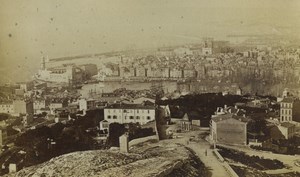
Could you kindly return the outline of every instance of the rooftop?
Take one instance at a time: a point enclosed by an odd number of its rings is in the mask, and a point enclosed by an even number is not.
[[[290,128],[291,127],[296,126],[293,124],[288,122],[284,122],[280,124],[282,127]]]
[[[114,104],[110,105],[104,109],[155,109],[155,107],[153,106],[138,104]]]
[[[292,103],[296,100],[294,98],[288,97],[286,98],[285,98],[280,102],[291,103]]]
[[[250,119],[242,116],[239,116],[229,113],[225,114],[219,115],[218,116],[211,119],[215,122],[218,122],[229,119],[235,119],[242,122],[246,123],[250,121]]]

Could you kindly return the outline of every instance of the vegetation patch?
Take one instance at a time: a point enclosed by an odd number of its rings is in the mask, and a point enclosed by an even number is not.
[[[247,155],[243,152],[233,150],[221,147],[217,147],[219,148],[219,153],[225,158],[233,160],[235,162],[241,163],[245,165],[253,168],[259,170],[270,170],[281,169],[285,167],[283,163],[281,161],[274,159],[276,160],[269,159],[265,159],[258,156],[251,156]]]

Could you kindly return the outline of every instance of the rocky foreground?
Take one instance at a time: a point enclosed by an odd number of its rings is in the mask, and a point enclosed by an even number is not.
[[[151,177],[155,176],[157,177],[170,176],[174,177],[179,176],[209,176],[209,173],[202,162],[196,157],[192,151],[181,145],[175,144],[167,144],[147,142],[131,148],[131,152],[126,154],[111,150],[100,150],[77,152],[67,154],[51,159],[51,160],[41,164],[23,169],[18,172],[9,174],[6,176],[29,177],[47,177],[72,176],[89,177],[93,176],[114,177],[138,177],[136,176]]]

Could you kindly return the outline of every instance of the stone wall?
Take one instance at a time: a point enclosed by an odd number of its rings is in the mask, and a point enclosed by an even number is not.
[[[141,138],[134,139],[130,141],[129,142],[129,147],[130,147],[137,144],[145,142],[151,140],[158,140],[158,136],[156,135],[151,135],[153,136],[149,136]]]

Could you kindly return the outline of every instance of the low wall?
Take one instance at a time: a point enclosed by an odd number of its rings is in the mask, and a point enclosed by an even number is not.
[[[226,171],[228,171],[230,174],[230,176],[235,177],[239,177],[236,173],[224,159],[218,151],[217,149],[213,149],[215,150],[213,151],[219,160],[222,162],[224,167],[225,167]]]
[[[217,149],[214,149],[213,151],[217,157],[221,162],[224,162],[224,159],[220,154]]]
[[[129,147],[130,147],[137,144],[145,142],[151,140],[158,140],[158,136],[156,135],[151,135],[153,136],[149,136],[141,138],[134,139],[130,141],[129,142]]]

